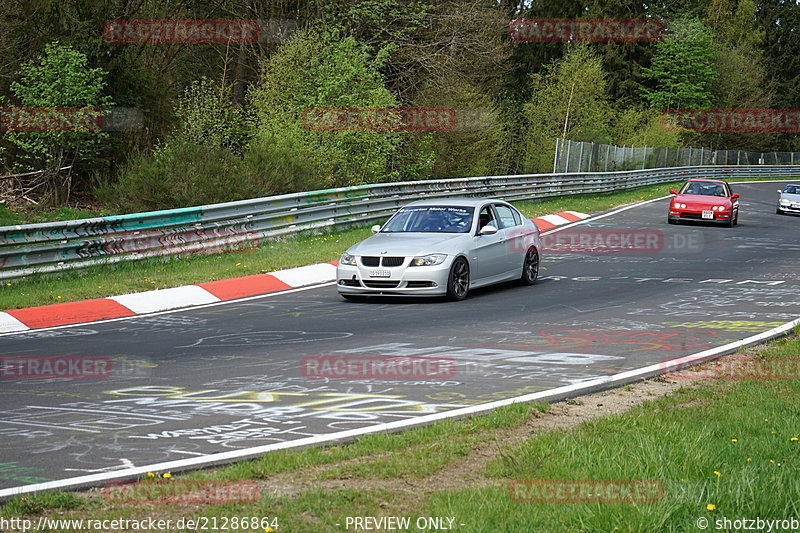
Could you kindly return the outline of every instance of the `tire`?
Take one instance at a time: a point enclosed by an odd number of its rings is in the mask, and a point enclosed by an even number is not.
[[[725,223],[725,227],[732,228],[733,228],[735,224],[733,218],[732,218]]]
[[[534,285],[538,278],[540,260],[537,248],[531,247],[526,253],[521,276],[520,279],[520,283],[527,286]]]
[[[362,302],[366,300],[366,296],[347,294],[340,294],[344,299],[350,302]]]
[[[784,213],[778,208],[776,208],[776,214],[781,215]]]
[[[451,267],[447,284],[447,296],[450,300],[459,301],[467,297],[469,290],[469,282],[470,278],[469,265],[466,259],[462,257],[458,257],[454,261]]]
[[[677,224],[677,222],[676,220],[669,217],[668,218],[667,220],[668,224]]]
[[[738,224],[738,210],[734,216],[733,221],[733,226],[737,226]]]

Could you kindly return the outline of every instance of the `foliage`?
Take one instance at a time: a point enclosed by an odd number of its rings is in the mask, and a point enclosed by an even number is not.
[[[431,87],[420,92],[415,103],[422,107],[441,107],[453,109],[455,113],[455,122],[453,130],[432,133],[429,140],[435,161],[431,171],[432,177],[441,178],[495,175],[504,171],[504,156],[508,141],[508,132],[503,121],[499,107],[487,93],[474,85],[463,82],[456,81],[451,84],[446,92]]]
[[[218,85],[203,77],[189,85],[178,102],[175,112],[178,123],[177,136],[195,144],[225,148],[239,155],[249,139],[250,134],[248,120],[244,110],[233,101],[230,87]]]
[[[709,107],[713,104],[711,90],[715,81],[716,75],[713,65],[713,53],[710,30],[700,21],[693,18],[683,17],[672,22],[666,35],[663,40],[655,44],[655,51],[651,66],[642,70],[643,77],[652,82],[652,88],[643,89],[643,95],[650,105],[659,109],[700,109]]]
[[[298,161],[306,161],[319,175],[320,180],[329,186],[349,185],[396,180],[401,175],[393,163],[409,133],[380,131],[333,131],[313,129],[306,119],[308,113],[321,108],[377,108],[396,107],[400,104],[386,88],[377,64],[371,59],[364,45],[352,37],[341,38],[335,33],[322,34],[310,31],[297,34],[264,65],[260,83],[250,94],[250,101],[256,116],[256,141],[250,147],[255,150],[273,143],[287,148]]]
[[[11,90],[23,108],[41,111],[54,108],[86,109],[85,114],[91,118],[95,117],[99,108],[111,105],[111,99],[102,93],[105,86],[102,69],[88,67],[85,55],[67,46],[54,42],[46,46],[43,54],[38,60],[23,64],[20,70],[20,81],[11,83]],[[37,169],[79,159],[88,159],[98,154],[109,134],[92,130],[91,125],[88,130],[84,128],[41,131],[8,132],[7,137],[22,153],[28,169]]]
[[[613,144],[620,146],[643,146],[681,148],[681,140],[678,132],[665,129],[663,125],[661,111],[652,108],[642,109],[631,108],[619,110],[615,115],[615,121],[613,129]]]
[[[529,130],[525,164],[526,170],[533,172],[551,172],[556,138],[561,137],[581,141],[609,142],[609,121],[611,110],[606,91],[606,77],[600,57],[588,46],[581,44],[569,46],[564,58],[549,65],[544,74],[532,76],[533,97],[524,107]]]

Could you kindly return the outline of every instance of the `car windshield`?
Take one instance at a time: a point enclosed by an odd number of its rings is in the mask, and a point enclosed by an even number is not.
[[[722,184],[710,182],[699,182],[695,181],[685,183],[679,193],[685,195],[719,196],[723,197],[727,196],[725,188]]]
[[[474,208],[470,207],[440,206],[414,206],[400,209],[384,226],[381,233],[404,232],[449,233],[468,233],[471,228]]]
[[[786,186],[783,192],[789,194],[800,194],[800,186],[799,186],[790,185]]]

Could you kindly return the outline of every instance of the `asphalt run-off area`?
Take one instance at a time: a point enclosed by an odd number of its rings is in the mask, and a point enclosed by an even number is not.
[[[783,182],[732,184],[741,197],[739,223],[735,228],[698,224],[667,225],[667,199],[644,204],[561,231],[587,231],[597,235],[652,235],[643,247],[620,252],[586,249],[544,253],[539,282],[530,288],[511,283],[472,292],[466,301],[376,298],[352,304],[340,298],[332,284],[193,309],[0,336],[0,357],[68,359],[102,362],[99,372],[74,379],[17,379],[7,375],[0,382],[0,490],[214,454],[341,432],[480,404],[582,382],[722,346],[774,328],[800,317],[800,218],[775,214],[776,190]],[[418,365],[413,373],[333,375],[336,360],[381,361],[388,357],[434,359],[452,365],[445,368]]]

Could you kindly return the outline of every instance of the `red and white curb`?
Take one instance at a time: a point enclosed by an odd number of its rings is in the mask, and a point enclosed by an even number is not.
[[[532,219],[539,229],[543,231],[551,228],[565,224],[582,220],[587,218],[591,215],[572,211],[565,211],[556,214],[546,215]]]
[[[337,261],[329,263],[317,264],[273,272],[183,286],[82,301],[60,303],[36,307],[16,309],[0,312],[0,334],[119,318],[208,304],[254,296],[335,281]],[[533,219],[539,229],[544,230],[557,226],[586,219],[589,215],[568,211]]]
[[[184,286],[90,300],[62,303],[0,312],[0,333],[8,333],[132,316],[231,300],[327,282],[335,279],[337,262],[332,262],[301,267],[274,272]]]

